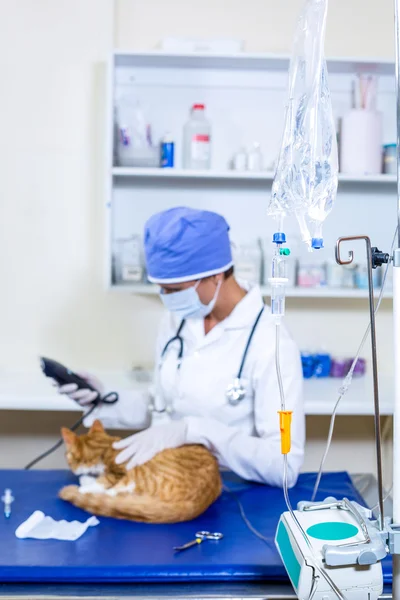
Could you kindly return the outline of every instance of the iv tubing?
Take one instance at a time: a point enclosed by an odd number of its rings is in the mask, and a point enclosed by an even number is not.
[[[278,382],[280,397],[281,407],[281,411],[286,411],[285,404],[285,399],[282,379],[280,367],[280,323],[281,322],[277,321],[276,326],[276,338],[275,343],[276,341],[275,362],[276,370]]]
[[[318,564],[318,560],[314,552],[311,544],[306,533],[302,527],[295,514],[291,505],[288,490],[288,461],[287,454],[283,454],[284,466],[283,489],[286,504],[289,512],[305,541],[310,551],[313,561],[313,567],[326,581],[339,600],[347,600],[341,592],[329,575]],[[276,323],[275,363],[280,395],[281,407],[282,412],[286,410],[285,403],[285,398],[280,367],[280,355],[279,351],[280,343],[280,319]],[[314,596],[316,589],[316,584],[314,584],[309,600]]]

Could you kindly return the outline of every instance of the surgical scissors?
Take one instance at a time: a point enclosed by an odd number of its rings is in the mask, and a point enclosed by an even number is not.
[[[218,532],[216,532],[212,533],[208,531],[200,531],[196,533],[196,538],[200,538],[202,540],[219,540],[223,538],[223,534]]]
[[[185,550],[196,545],[200,544],[205,540],[210,540],[219,541],[224,537],[222,533],[216,532],[213,533],[208,531],[200,531],[195,534],[195,539],[181,546],[175,547],[174,548],[175,551],[178,552]]]

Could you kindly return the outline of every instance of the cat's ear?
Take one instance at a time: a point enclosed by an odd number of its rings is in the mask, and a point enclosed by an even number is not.
[[[89,433],[104,433],[105,431],[103,426],[100,420],[95,420],[90,428]]]
[[[62,426],[61,430],[61,434],[64,441],[67,447],[70,446],[76,441],[77,435],[69,429]]]

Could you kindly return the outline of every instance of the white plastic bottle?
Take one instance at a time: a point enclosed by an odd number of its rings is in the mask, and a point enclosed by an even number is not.
[[[210,169],[211,163],[211,125],[205,116],[205,108],[204,104],[194,104],[192,108],[190,117],[184,127],[183,154],[183,168],[188,169],[200,170],[203,169]]]
[[[263,166],[263,156],[261,151],[260,144],[255,141],[252,146],[249,150],[247,154],[247,169],[254,172],[262,170]]]

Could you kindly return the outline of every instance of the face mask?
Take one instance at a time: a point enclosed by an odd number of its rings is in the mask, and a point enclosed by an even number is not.
[[[196,285],[180,291],[167,294],[161,292],[160,295],[162,302],[167,309],[177,315],[177,317],[183,320],[188,318],[199,319],[206,317],[211,313],[215,305],[218,295],[221,283],[221,281],[218,282],[217,288],[213,298],[208,305],[202,303],[197,292],[197,288],[200,282],[200,280]]]

